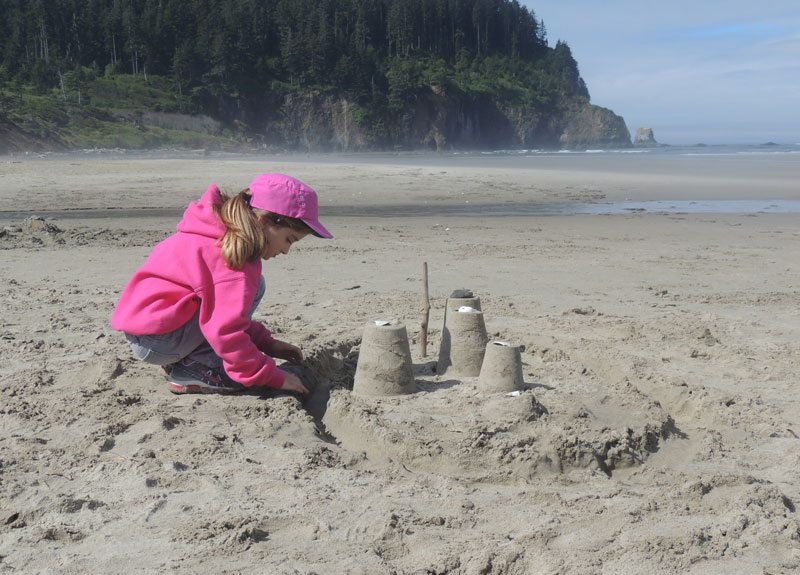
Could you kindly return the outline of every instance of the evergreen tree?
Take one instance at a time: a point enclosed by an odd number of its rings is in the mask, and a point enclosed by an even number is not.
[[[589,97],[568,44],[561,42],[548,47],[545,27],[528,8],[512,0],[0,0],[0,79],[30,84],[45,92],[62,86],[66,72],[92,69],[99,73],[129,73],[144,82],[147,76],[169,77],[180,94],[221,94],[257,100],[274,91],[315,89],[347,94],[374,117],[412,103],[422,89],[433,84],[467,92],[489,92],[502,99],[519,101],[535,107],[550,106],[561,97]]]

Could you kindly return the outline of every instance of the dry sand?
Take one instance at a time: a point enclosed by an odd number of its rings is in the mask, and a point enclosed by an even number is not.
[[[444,214],[449,206],[482,205],[646,199],[800,199],[797,164],[771,165],[708,159],[679,164],[673,159],[551,159],[534,168],[428,160],[277,158],[87,158],[76,156],[31,159],[0,158],[0,210],[59,211],[42,225],[6,216],[0,238],[0,573],[210,573],[629,574],[639,573],[784,574],[800,572],[800,438],[800,265],[800,214],[555,216],[477,217]],[[155,243],[172,231],[182,208],[212,181],[234,192],[261,170],[283,170],[308,181],[321,192],[323,220],[337,237],[332,243],[310,238],[264,267],[269,291],[255,316],[285,339],[303,346],[320,387],[306,406],[291,397],[171,396],[158,369],[132,360],[123,338],[107,325],[121,288]],[[462,286],[480,294],[489,336],[525,346],[522,356],[527,389],[518,397],[481,393],[476,378],[456,379],[434,373],[446,295]],[[361,398],[350,393],[363,325],[376,318],[404,322],[410,335],[417,393],[395,398]],[[423,260],[430,266],[431,326],[427,358],[418,347]],[[391,205],[439,215],[391,217]]]

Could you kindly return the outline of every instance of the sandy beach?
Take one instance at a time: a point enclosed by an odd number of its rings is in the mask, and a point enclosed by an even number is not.
[[[0,159],[0,573],[30,573],[521,574],[787,574],[800,572],[800,393],[800,213],[622,213],[614,215],[569,215],[562,206],[636,200],[800,200],[800,161],[787,157],[718,157],[546,156],[526,162],[507,158],[242,156],[97,157],[76,155]],[[307,239],[263,268],[268,292],[255,316],[280,337],[301,346],[320,385],[305,405],[293,397],[171,395],[158,368],[137,362],[109,321],[121,289],[155,244],[172,232],[184,207],[213,182],[233,194],[261,171],[285,171],[311,184],[321,195],[321,218],[336,240]],[[526,390],[517,397],[483,393],[476,378],[435,373],[446,297],[456,288],[469,288],[480,296],[489,337],[521,345]],[[361,397],[351,391],[364,325],[380,318],[407,325],[418,392],[391,398]],[[428,263],[431,311],[426,357],[419,348],[423,261]],[[481,206],[507,206],[505,215],[481,215]],[[535,206],[561,205],[556,215],[535,215]]]

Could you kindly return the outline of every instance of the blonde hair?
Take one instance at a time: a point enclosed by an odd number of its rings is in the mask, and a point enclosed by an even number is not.
[[[221,193],[222,203],[214,205],[214,210],[227,229],[220,240],[220,245],[223,258],[229,268],[238,270],[243,268],[246,263],[259,259],[266,252],[268,241],[263,220],[279,227],[287,227],[299,231],[310,231],[307,225],[300,219],[284,216],[267,211],[250,207],[251,192],[248,188],[231,197]]]

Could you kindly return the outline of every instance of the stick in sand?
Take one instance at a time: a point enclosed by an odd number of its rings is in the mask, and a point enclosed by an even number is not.
[[[430,306],[429,302],[428,281],[428,269],[427,262],[423,262],[423,316],[421,325],[420,346],[421,357],[427,357],[427,331],[428,327]]]

